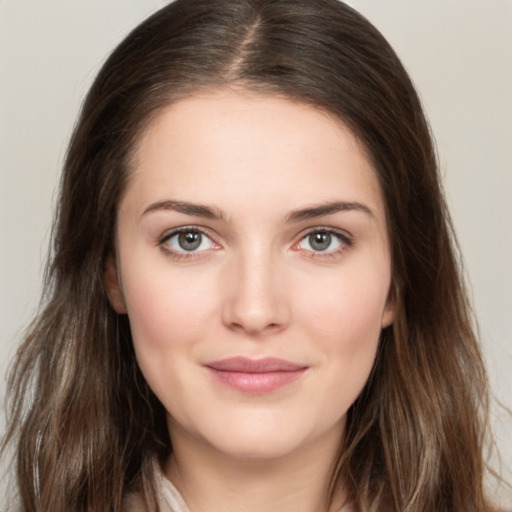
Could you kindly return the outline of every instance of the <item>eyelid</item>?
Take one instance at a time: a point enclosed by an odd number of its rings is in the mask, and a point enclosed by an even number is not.
[[[213,237],[208,230],[200,226],[194,225],[188,225],[184,226],[180,226],[166,231],[158,238],[157,243],[165,253],[173,257],[181,259],[187,258],[196,257],[210,249],[220,249],[221,245],[215,241]],[[210,242],[212,247],[198,251],[196,250],[190,251],[173,249],[165,244],[173,237],[182,233],[186,233],[189,232],[196,232],[201,234],[201,236],[206,237]]]
[[[333,256],[345,251],[354,244],[354,238],[346,231],[341,229],[328,226],[314,226],[300,233],[298,240],[293,245],[293,249],[310,253],[314,257],[326,257]],[[297,246],[313,233],[326,233],[335,236],[342,242],[342,246],[333,250],[319,251],[304,249]]]
[[[195,225],[187,225],[173,228],[166,231],[158,238],[157,243],[167,255],[179,259],[183,259],[197,257],[203,253],[212,250],[217,250],[223,247],[219,243],[215,241],[215,237],[210,234],[210,230],[201,226]],[[293,250],[309,253],[311,257],[331,257],[345,251],[354,244],[353,236],[344,230],[330,226],[313,226],[303,231],[298,235],[298,240],[291,245]],[[168,240],[177,235],[186,232],[197,232],[208,239],[211,244],[210,248],[197,251],[175,250],[165,245]],[[327,233],[335,237],[341,242],[341,246],[332,250],[318,251],[301,248],[298,245],[313,233]]]

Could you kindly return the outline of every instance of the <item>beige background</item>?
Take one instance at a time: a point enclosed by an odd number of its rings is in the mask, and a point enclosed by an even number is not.
[[[509,408],[512,404],[512,231],[512,0],[352,0],[351,4],[372,20],[394,46],[416,83],[428,112],[437,141],[449,201],[465,258],[481,328],[484,348],[494,392]],[[23,327],[36,306],[40,290],[40,275],[46,251],[58,174],[69,136],[82,98],[95,73],[107,54],[134,25],[166,2],[155,0],[0,0],[0,377],[5,374]],[[512,419],[496,407],[493,420],[507,480],[512,480],[506,468],[512,468]],[[3,403],[5,384],[0,381],[0,399]]]

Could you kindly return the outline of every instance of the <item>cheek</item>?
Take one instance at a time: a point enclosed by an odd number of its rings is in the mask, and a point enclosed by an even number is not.
[[[323,358],[325,392],[324,396],[325,400],[324,406],[334,417],[338,414],[344,414],[360,393],[366,382],[373,366],[380,338],[382,317],[386,304],[389,282],[385,270],[380,274],[369,271],[366,275],[356,272],[340,276],[325,287],[316,289],[315,293],[310,293],[307,301],[302,302],[302,327],[321,350]]]
[[[196,348],[204,338],[209,338],[208,329],[211,329],[216,307],[214,300],[215,295],[210,289],[207,281],[203,279],[193,280],[185,280],[180,276],[153,266],[152,272],[137,272],[127,277],[125,292],[127,309],[135,352],[139,366],[149,385],[160,399],[169,401],[169,388],[179,395],[182,373],[184,369],[179,366],[179,362],[186,356],[194,357]]]
[[[164,348],[194,337],[203,324],[204,317],[211,315],[214,307],[212,300],[213,295],[204,281],[198,282],[191,280],[184,281],[177,276],[156,270],[152,273],[138,274],[129,277],[126,281],[129,285],[124,289],[134,343]]]
[[[317,331],[318,339],[326,340],[335,347],[345,346],[348,350],[353,344],[355,349],[361,348],[367,342],[378,339],[387,299],[389,283],[385,273],[378,280],[371,276],[365,276],[358,273],[348,274],[344,275],[313,291],[309,290],[309,294],[302,294],[307,298],[301,306],[303,320],[309,329]]]
[[[323,332],[318,333],[317,340],[321,340],[322,360],[322,392],[316,394],[314,398],[318,403],[318,408],[325,413],[318,415],[320,419],[328,424],[335,424],[339,419],[344,417],[365,386],[373,368],[380,338],[380,321],[379,308],[374,309],[371,316],[368,306],[368,302],[363,299],[363,294],[358,298],[354,297],[349,301],[340,300],[337,304],[345,309],[326,309],[323,321]]]
[[[135,273],[126,278],[125,298],[134,347],[138,364],[146,380],[153,391],[168,408],[172,408],[175,402],[179,402],[184,392],[182,384],[190,381],[183,374],[188,370],[181,363],[185,358],[194,359],[195,349],[208,335],[207,330],[212,327],[209,318],[214,317],[215,306],[212,300],[213,294],[204,290],[209,288],[204,281],[195,284],[189,280],[185,282],[178,277],[154,268],[152,273]]]

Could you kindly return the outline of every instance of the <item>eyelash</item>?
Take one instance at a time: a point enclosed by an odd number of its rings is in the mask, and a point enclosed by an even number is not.
[[[325,234],[330,235],[335,238],[340,242],[340,247],[333,250],[320,251],[308,250],[303,250],[309,253],[309,257],[316,258],[323,258],[321,259],[336,257],[347,250],[354,245],[354,239],[347,232],[330,227],[322,226],[316,226],[309,229],[301,235],[299,241],[294,244],[293,248],[299,251],[302,251],[298,246],[309,237],[314,234]]]
[[[309,229],[304,233],[301,234],[299,240],[293,244],[292,248],[297,251],[308,252],[310,257],[315,258],[328,258],[335,257],[350,248],[354,244],[354,240],[350,235],[343,231],[329,227],[318,226]],[[222,247],[211,239],[206,231],[196,226],[183,226],[166,233],[158,240],[158,244],[167,255],[174,259],[182,261],[198,257],[199,253],[208,251],[208,249],[200,251],[190,250],[177,251],[169,248],[166,244],[170,239],[183,233],[196,233],[207,238],[216,249]],[[336,238],[340,242],[341,246],[333,250],[318,251],[312,250],[302,249],[298,246],[309,237],[314,234],[318,233],[330,235]]]
[[[177,251],[170,248],[165,244],[174,237],[183,233],[196,233],[210,240],[215,249],[220,248],[220,245],[214,242],[210,236],[202,229],[195,226],[183,226],[166,233],[158,240],[158,244],[165,253],[165,254],[174,259],[183,261],[197,257],[198,252],[205,252],[203,251]]]

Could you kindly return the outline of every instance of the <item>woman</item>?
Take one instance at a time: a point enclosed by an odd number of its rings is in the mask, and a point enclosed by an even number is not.
[[[443,201],[429,129],[413,86],[390,46],[365,19],[337,0],[176,0],[135,29],[108,59],[86,98],[65,162],[44,305],[20,350],[11,382],[13,411],[8,438],[18,431],[17,471],[23,510],[81,511],[144,510],[336,510],[492,511],[483,489],[487,409],[486,378],[457,261],[450,221]],[[24,404],[30,385],[36,385],[37,397]]]

